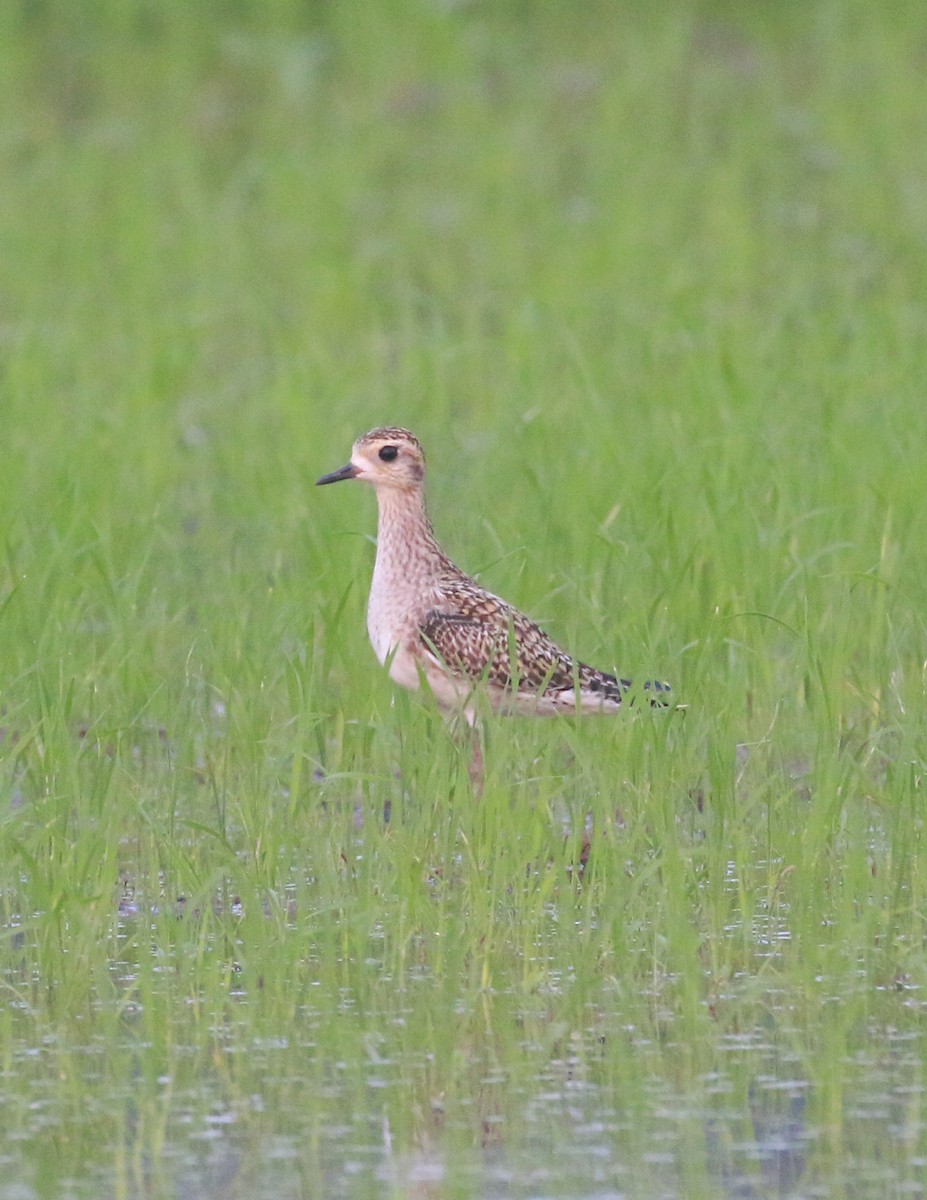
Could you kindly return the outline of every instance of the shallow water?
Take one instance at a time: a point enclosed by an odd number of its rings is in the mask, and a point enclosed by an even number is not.
[[[130,1095],[93,1096],[93,1066],[83,1081],[91,1093],[79,1120],[88,1123],[85,1131],[55,1115],[54,1085],[29,1087],[30,1123],[15,1138],[5,1137],[3,1198],[33,1195],[96,1196],[137,1193],[184,1196],[350,1196],[382,1194],[384,1184],[413,1195],[641,1197],[839,1195],[866,1195],[880,1185],[897,1194],[921,1195],[924,1160],[911,1153],[918,1133],[911,1125],[911,1107],[920,1107],[902,1065],[875,1073],[872,1090],[859,1090],[847,1128],[844,1167],[808,1171],[809,1150],[826,1134],[807,1120],[808,1083],[762,1046],[737,1049],[757,1066],[746,1105],[737,1099],[734,1079],[718,1074],[700,1081],[698,1095],[681,1092],[664,1079],[649,1080],[644,1108],[630,1112],[612,1090],[586,1081],[538,1078],[535,1089],[505,1097],[504,1088],[481,1116],[482,1146],[464,1148],[455,1133],[471,1134],[470,1114],[480,1097],[461,1098],[457,1113],[423,1113],[415,1148],[399,1149],[383,1106],[392,1086],[382,1073],[368,1079],[365,1094],[353,1096],[353,1112],[344,1112],[343,1097],[316,1094],[298,1074],[287,1081],[280,1054],[265,1062],[276,1081],[307,1087],[296,1109],[279,1110],[275,1084],[232,1101],[219,1081],[205,1079],[194,1092],[172,1094],[162,1140],[145,1146],[144,1116],[134,1110]],[[69,1142],[82,1143],[114,1107],[122,1110],[126,1141],[121,1153],[105,1143],[69,1162]],[[520,1132],[510,1144],[507,1127],[514,1118]]]
[[[826,1023],[808,1027],[806,1001],[794,981],[774,973],[759,987],[755,971],[731,978],[697,1030],[662,1008],[660,997],[604,983],[577,1009],[568,1000],[576,982],[559,972],[543,979],[529,997],[521,989],[473,992],[422,970],[391,987],[375,957],[368,965],[371,990],[343,986],[331,991],[311,981],[285,1023],[234,971],[222,1007],[210,1013],[205,997],[175,988],[184,963],[145,943],[145,930],[192,919],[126,909],[120,918],[118,945],[127,955],[110,963],[118,988],[108,999],[91,993],[87,1007],[56,1028],[26,998],[9,971],[1,1090],[6,1121],[0,1200],[45,1196],[297,1197],[418,1196],[645,1198],[923,1195],[925,1170],[923,1020],[918,992],[900,985],[886,1000],[892,1020],[872,1010],[827,1072]],[[755,920],[751,936],[771,962],[788,932],[782,916]],[[133,1000],[144,953],[155,956],[155,987]],[[846,1000],[817,979],[825,1004],[838,1009]],[[160,1020],[149,1019],[159,1002],[166,1006]]]

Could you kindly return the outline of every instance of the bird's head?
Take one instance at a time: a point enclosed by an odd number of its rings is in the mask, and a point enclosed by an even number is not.
[[[424,479],[425,461],[423,449],[417,438],[408,430],[397,427],[382,427],[373,430],[356,441],[353,446],[350,462],[343,467],[317,480],[318,486],[350,479],[358,479],[368,482],[376,488],[388,488],[408,491],[420,487]]]

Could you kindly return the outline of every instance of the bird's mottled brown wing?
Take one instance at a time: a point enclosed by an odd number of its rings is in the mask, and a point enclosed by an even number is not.
[[[426,616],[419,631],[424,644],[446,669],[475,683],[483,681],[493,686],[510,689],[516,679],[518,691],[535,692],[554,681],[561,687],[572,686],[572,673],[568,673],[569,660],[557,653],[556,648],[537,627],[531,627],[538,635],[534,649],[541,652],[527,656],[524,624],[512,621],[510,626],[492,625],[472,616],[434,610]]]
[[[418,633],[425,647],[448,671],[474,683],[482,682],[524,696],[544,697],[547,701],[586,708],[602,704],[620,705],[632,683],[574,659],[557,645],[542,628],[500,598],[479,588],[466,575],[443,578],[438,602],[421,623]],[[643,688],[663,694],[667,685],[647,682]],[[653,697],[652,703],[665,703],[665,696]]]
[[[486,681],[489,685],[531,694],[572,691],[578,684],[606,694],[613,688],[617,697],[619,681],[574,661],[536,624],[495,596],[474,589],[460,588],[445,596],[446,604],[429,612],[420,626],[420,635],[425,645],[447,669],[474,682]]]

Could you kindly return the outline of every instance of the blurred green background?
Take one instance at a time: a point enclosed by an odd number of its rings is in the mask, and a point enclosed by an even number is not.
[[[134,1195],[678,1195],[922,1193],[923,847],[927,302],[927,9],[913,2],[565,2],[10,0],[0,8],[0,706],[3,1095],[9,1133],[0,1197]],[[475,806],[459,751],[427,703],[392,692],[363,629],[375,504],[363,488],[313,489],[313,480],[346,461],[353,438],[381,422],[410,425],[426,445],[437,534],[454,558],[596,666],[671,681],[687,712],[583,724],[498,722],[489,730],[486,793]],[[588,830],[593,848],[582,887],[575,869]]]

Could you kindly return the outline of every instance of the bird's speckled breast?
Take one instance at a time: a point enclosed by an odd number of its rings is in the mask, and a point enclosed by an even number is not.
[[[367,612],[368,635],[381,664],[416,632],[424,616],[434,604],[435,585],[445,557],[436,546],[430,526],[419,503],[413,497],[380,494],[377,550]]]

